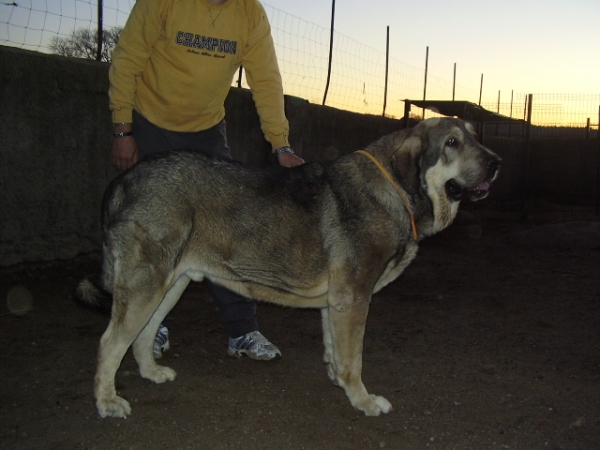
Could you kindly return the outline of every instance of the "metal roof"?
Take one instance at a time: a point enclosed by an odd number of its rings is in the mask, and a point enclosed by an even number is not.
[[[455,117],[468,121],[484,123],[525,123],[524,120],[512,118],[487,110],[476,104],[466,101],[453,101],[431,100],[405,100],[405,102],[420,108],[424,108],[429,110],[446,116]]]

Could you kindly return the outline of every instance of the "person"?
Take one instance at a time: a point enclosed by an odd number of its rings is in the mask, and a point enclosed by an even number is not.
[[[264,8],[257,0],[137,0],[112,55],[112,64],[109,71],[109,97],[114,137],[110,153],[111,162],[119,170],[129,169],[140,159],[155,152],[185,148],[190,148],[220,157],[232,158],[227,142],[224,103],[234,77],[242,64],[258,112],[263,133],[276,155],[280,166],[291,167],[305,162],[293,152],[288,140],[289,124],[285,116],[283,89],[270,27]],[[256,313],[256,302],[207,281],[209,291],[218,305],[220,319],[229,335],[228,355],[233,356],[245,355],[258,360],[270,360],[281,355],[280,350],[260,333]],[[167,317],[159,329],[154,346],[156,359],[169,347]]]

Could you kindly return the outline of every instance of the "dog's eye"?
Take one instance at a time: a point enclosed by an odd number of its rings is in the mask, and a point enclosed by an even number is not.
[[[453,138],[449,138],[446,142],[446,146],[450,147],[454,147],[458,146],[458,142],[457,139]]]

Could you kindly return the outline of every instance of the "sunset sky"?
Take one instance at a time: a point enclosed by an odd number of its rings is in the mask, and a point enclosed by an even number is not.
[[[484,89],[506,92],[509,96],[511,90],[526,92],[600,94],[600,25],[600,0],[504,0],[500,1],[478,0],[424,0],[418,1],[388,0],[336,0],[335,31],[381,51],[385,51],[386,26],[390,26],[390,56],[416,67],[424,67],[426,50],[429,45],[429,73],[435,76],[452,80],[454,63],[457,63],[457,83],[479,89],[481,74],[484,73]],[[330,27],[332,3],[328,0],[264,0],[266,4],[326,28]]]
[[[500,93],[503,105],[511,100],[511,92],[518,93],[521,104],[526,94],[590,94],[590,104],[585,107],[585,117],[597,117],[596,96],[600,96],[600,25],[600,0],[476,0],[367,0],[336,0],[335,11],[336,44],[345,48],[334,54],[334,82],[332,98],[327,104],[359,112],[380,113],[383,94],[384,67],[386,44],[386,27],[390,27],[390,59],[402,65],[389,85],[397,91],[389,94],[391,114],[401,114],[404,98],[422,99],[426,51],[429,47],[427,99],[450,100],[456,65],[457,100],[477,101],[483,74],[483,105],[494,107]],[[321,103],[325,84],[332,0],[263,0],[271,20],[286,92]],[[27,44],[23,48],[48,52],[49,38],[54,35],[67,36],[76,28],[84,27],[92,29],[96,26],[97,0],[22,0],[0,3],[0,44],[9,45]],[[124,24],[135,0],[104,0],[104,27]],[[296,23],[313,28],[309,38],[294,35]],[[355,67],[339,65],[345,58],[352,59],[351,64],[363,64],[362,72],[350,73]]]

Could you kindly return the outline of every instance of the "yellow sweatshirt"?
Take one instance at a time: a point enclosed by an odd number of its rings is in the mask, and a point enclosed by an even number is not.
[[[220,122],[225,117],[224,102],[239,67],[243,64],[261,122],[262,132],[274,148],[288,146],[289,125],[284,110],[282,82],[268,20],[264,9],[258,0],[227,0],[223,5],[215,6],[204,0],[137,0],[112,56],[112,63],[109,73],[110,83],[109,96],[113,122],[131,122],[133,108],[160,128],[182,132],[193,132],[208,129]]]

